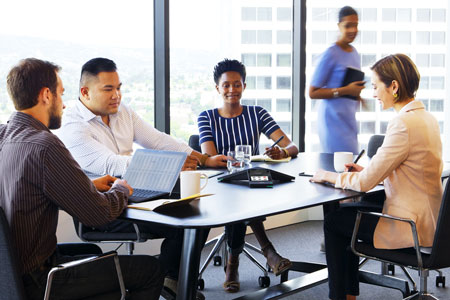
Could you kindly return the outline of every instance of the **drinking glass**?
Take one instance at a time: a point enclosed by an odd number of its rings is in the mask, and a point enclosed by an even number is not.
[[[241,170],[243,169],[244,159],[244,153],[241,151],[228,151],[227,154],[227,168],[230,173]]]
[[[243,157],[244,164],[245,166],[250,167],[251,167],[251,159],[252,149],[251,145],[237,145],[236,147],[236,151],[239,152],[241,152],[240,151],[244,153],[244,159]]]

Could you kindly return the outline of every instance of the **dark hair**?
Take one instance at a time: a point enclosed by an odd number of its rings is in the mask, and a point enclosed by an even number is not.
[[[245,66],[239,61],[237,60],[224,59],[224,60],[219,62],[214,68],[214,72],[213,72],[215,84],[219,84],[219,80],[222,74],[226,72],[231,71],[238,72],[241,76],[244,83],[245,83],[246,75],[246,70]]]
[[[13,67],[8,74],[7,79],[7,89],[16,109],[20,111],[26,109],[33,107],[38,103],[39,94],[43,88],[49,88],[52,93],[56,94],[57,85],[58,85],[56,73],[60,71],[60,67],[50,62],[41,60],[34,58],[28,58],[20,61],[19,64]]]
[[[415,97],[415,94],[419,86],[420,79],[420,75],[415,64],[413,62],[406,54],[393,54],[385,57],[376,62],[371,68],[385,85],[387,87],[391,86],[393,80],[397,81],[399,85],[397,93],[396,102],[399,102],[410,99]]]
[[[353,8],[349,6],[343,6],[339,11],[338,18],[339,22],[342,22],[343,18],[347,16],[354,15],[358,16],[358,15],[357,11]]]
[[[83,65],[82,67],[80,79],[80,87],[85,85],[87,80],[92,77],[98,76],[97,75],[101,72],[113,72],[117,71],[117,69],[116,64],[112,60],[105,58],[98,57],[90,60]]]

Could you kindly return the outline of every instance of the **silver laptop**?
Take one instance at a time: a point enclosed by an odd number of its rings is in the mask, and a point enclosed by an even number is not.
[[[123,177],[133,189],[133,195],[129,197],[129,202],[140,202],[169,196],[175,185],[182,167],[188,154],[184,152],[167,151],[144,149],[138,149],[134,154],[130,163]]]

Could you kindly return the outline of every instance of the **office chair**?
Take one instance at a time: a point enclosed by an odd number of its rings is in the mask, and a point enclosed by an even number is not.
[[[135,232],[131,233],[111,232],[104,232],[91,227],[86,226],[74,218],[73,218],[76,233],[81,240],[85,242],[98,243],[117,243],[126,245],[126,250],[128,255],[133,255],[135,243],[145,242],[149,239],[153,239],[156,237],[154,235],[147,233],[141,233],[137,225],[133,223],[133,225]]]
[[[214,244],[213,248],[206,259],[199,272],[198,283],[198,289],[203,290],[205,284],[202,275],[213,258],[214,260],[213,266],[221,266],[223,261],[227,261],[228,257],[228,253],[227,248],[225,244],[226,240],[226,235],[227,234],[223,233],[213,238],[205,243],[205,247],[209,245]],[[245,242],[243,253],[262,271],[264,275],[258,278],[258,283],[260,287],[266,287],[270,286],[270,277],[267,275],[270,270],[269,266],[266,268],[247,250],[250,249],[262,255],[263,254],[261,250],[255,246],[249,243]],[[201,148],[199,142],[199,135],[191,135],[189,138],[189,146],[194,150],[201,152]],[[218,255],[218,251],[222,249],[222,255]]]
[[[450,234],[450,181],[447,180],[443,196],[438,219],[432,248],[430,253],[420,248],[417,234],[416,225],[413,220],[400,218],[380,213],[368,212],[358,212],[352,237],[351,244],[351,248],[354,253],[359,256],[397,265],[404,270],[408,278],[413,285],[413,290],[412,295],[404,299],[438,299],[427,292],[427,281],[430,270],[435,270],[442,268],[450,267],[450,257],[448,254],[450,251],[450,241],[448,237]],[[357,240],[357,234],[361,220],[363,215],[373,216],[395,220],[401,222],[405,222],[410,224],[415,246],[413,248],[389,250],[383,249],[377,249],[372,245]],[[406,270],[405,267],[418,270],[420,279],[418,292],[415,282]],[[445,286],[445,277],[441,275],[436,277],[436,286],[440,285]]]
[[[26,295],[22,279],[19,273],[17,259],[12,244],[10,230],[3,208],[0,207],[0,260],[2,263],[0,270],[0,300],[26,300]],[[56,272],[102,259],[113,257],[116,269],[122,296],[121,299],[125,299],[125,293],[126,293],[117,253],[113,251],[103,254],[101,250],[97,245],[91,244],[59,244],[58,248],[60,252],[66,255],[71,255],[94,254],[93,256],[79,260],[61,264],[51,269],[48,275],[44,299],[49,300],[53,278]]]

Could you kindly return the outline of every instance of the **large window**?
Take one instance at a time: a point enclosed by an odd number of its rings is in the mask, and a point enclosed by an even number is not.
[[[105,57],[116,61],[122,83],[122,101],[130,105],[144,118],[153,124],[153,18],[153,1],[141,0],[133,1],[133,6],[119,0],[102,0],[90,1],[86,0],[68,1],[47,0],[33,1],[15,0],[2,3],[2,16],[0,20],[0,122],[5,123],[14,109],[6,90],[6,76],[11,67],[21,59],[31,57],[52,61],[62,67],[61,77],[65,86],[64,103],[68,106],[72,106],[78,97],[79,76],[82,64],[93,57]]]
[[[213,78],[213,69],[215,64],[224,58],[241,60],[246,66],[247,71],[246,88],[240,103],[247,105],[260,105],[267,109],[278,123],[291,132],[291,114],[285,112],[290,111],[292,93],[290,79],[292,75],[291,59],[292,47],[292,0],[271,0],[262,2],[255,0],[199,0],[194,7],[190,1],[180,0],[170,0],[170,21],[171,67],[170,102],[171,134],[186,141],[191,134],[198,134],[197,117],[201,111],[222,106],[223,101],[216,90]],[[268,145],[268,141],[262,137],[261,146]]]
[[[361,95],[368,100],[360,108],[356,116],[359,128],[358,140],[361,148],[366,148],[371,135],[385,133],[388,122],[395,113],[391,110],[387,111],[382,111],[378,102],[372,98],[373,92],[370,83],[371,72],[370,67],[375,61],[391,53],[404,53],[410,56],[417,65],[421,74],[421,83],[416,97],[424,102],[427,110],[433,113],[438,120],[441,127],[442,139],[447,143],[450,127],[450,122],[445,121],[449,106],[449,89],[447,77],[446,63],[449,53],[447,45],[447,31],[443,30],[448,27],[446,18],[449,1],[431,0],[427,2],[427,8],[418,2],[411,2],[407,4],[400,2],[383,0],[378,2],[368,1],[349,0],[344,4],[354,7],[359,13],[359,35],[353,44],[360,54],[362,69],[366,74],[366,86]],[[307,91],[319,57],[337,38],[336,34],[330,39],[330,32],[337,29],[337,13],[340,8],[336,1],[326,0],[307,1],[307,8],[306,83]],[[321,151],[317,134],[317,117],[316,113],[318,100],[310,100],[306,91],[306,132],[305,143],[307,151]]]

